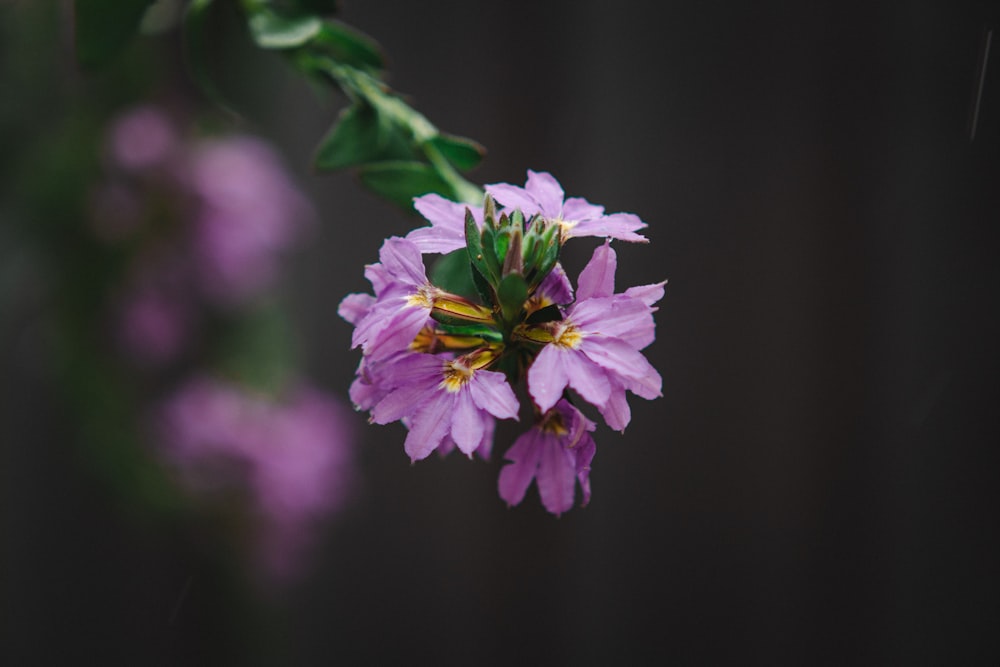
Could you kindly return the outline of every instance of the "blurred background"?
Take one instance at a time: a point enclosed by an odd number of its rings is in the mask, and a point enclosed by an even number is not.
[[[1000,538],[995,509],[1000,438],[998,324],[1000,176],[1000,10],[995,3],[788,3],[406,2],[344,2],[340,18],[377,38],[389,55],[390,82],[442,130],[477,139],[490,150],[472,181],[522,183],[527,169],[551,171],[568,193],[647,220],[649,245],[617,244],[620,287],[669,279],[649,357],[664,377],[664,397],[651,403],[632,397],[633,422],[623,435],[598,428],[591,504],[555,518],[544,511],[533,487],[520,507],[508,509],[495,493],[500,456],[487,464],[454,456],[409,464],[402,426],[365,426],[363,415],[341,414],[355,436],[348,497],[308,528],[311,557],[301,576],[280,588],[256,587],[236,571],[247,541],[219,539],[217,525],[193,508],[168,521],[130,507],[128,484],[114,483],[116,462],[94,466],[84,418],[67,403],[55,359],[52,276],[80,251],[68,232],[56,258],[44,256],[0,218],[4,300],[0,314],[0,487],[2,491],[2,661],[6,664],[61,664],[84,657],[108,664],[996,664],[1000,656]],[[319,97],[279,58],[241,46],[237,35],[217,53],[221,85],[243,118],[208,111],[213,128],[265,136],[315,209],[306,239],[287,251],[273,289],[286,313],[298,365],[311,384],[343,403],[358,360],[336,306],[345,294],[369,289],[361,271],[387,235],[408,232],[418,221],[368,193],[348,174],[314,174],[308,165],[343,100]],[[17,43],[18,23],[6,24],[2,89],[46,89],[35,97],[1,95],[7,146],[44,136],[67,109],[52,108],[52,94],[93,98],[107,120],[142,102],[139,83],[115,84],[78,71],[57,10],[49,42]],[[125,55],[168,73],[154,100],[194,118],[198,89],[187,83],[174,36],[141,37]],[[8,203],[34,175],[60,193],[63,159],[8,150],[2,166]],[[593,249],[586,241],[567,247],[566,266],[574,277]],[[51,60],[57,78],[25,83],[27,67]],[[496,439],[498,454],[519,432],[502,424]],[[21,19],[12,2],[2,20]],[[81,279],[97,268],[80,261]]]

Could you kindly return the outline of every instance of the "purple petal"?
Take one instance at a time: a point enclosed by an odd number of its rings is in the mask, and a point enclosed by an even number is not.
[[[341,302],[338,307],[338,314],[345,320],[353,325],[357,325],[369,311],[375,302],[375,297],[371,295],[363,293],[354,293],[346,296]]]
[[[570,281],[561,264],[556,263],[551,271],[543,280],[536,289],[536,294],[544,297],[553,303],[563,305],[571,303],[574,299],[574,293]]]
[[[662,379],[658,372],[650,365],[649,372],[638,377],[634,378],[627,378],[625,383],[628,390],[639,396],[648,400],[651,400],[662,396]]]
[[[609,297],[613,295],[615,274],[617,264],[615,251],[611,247],[607,240],[603,245],[596,248],[591,259],[581,272],[578,281],[577,300],[582,301],[597,297]]]
[[[577,352],[569,356],[570,362],[566,364],[565,371],[568,377],[568,384],[590,403],[597,406],[603,405],[608,399],[611,389],[607,374],[602,368],[588,359],[583,353]]]
[[[536,473],[541,452],[542,436],[537,428],[532,428],[520,436],[505,454],[505,459],[511,462],[504,466],[500,473],[498,481],[498,489],[500,497],[510,506],[519,504],[523,499],[527,489]]]
[[[451,425],[451,420],[450,416],[454,407],[454,395],[447,392],[440,392],[424,397],[425,403],[420,411],[413,418],[410,430],[404,443],[404,449],[413,462],[425,458],[439,445],[450,429]]]
[[[460,451],[469,456],[480,444],[484,430],[481,412],[475,405],[469,392],[464,388],[456,393],[454,410],[452,414],[452,420],[450,434]]]
[[[642,340],[647,338],[651,341],[654,337],[655,324],[652,315],[652,309],[641,301],[620,295],[610,298],[600,298],[577,302],[567,315],[574,324],[584,331],[622,338],[631,338]]]
[[[363,349],[369,355],[375,360],[379,360],[399,351],[406,350],[430,319],[430,310],[419,306],[408,306],[399,312],[389,323],[370,339]]]
[[[596,453],[596,446],[592,437],[588,433],[585,437],[575,449],[576,457],[576,474],[582,490],[582,497],[581,506],[586,506],[589,502],[591,498],[591,488],[589,479],[589,475],[591,468],[591,463]]]
[[[423,262],[421,253],[414,243],[400,237],[390,237],[384,242],[380,251],[380,262],[396,280],[415,286],[421,286],[427,283],[426,271]]]
[[[372,410],[372,422],[379,424],[386,424],[412,415],[423,407],[425,402],[433,399],[433,395],[428,396],[428,387],[424,385],[410,385],[396,388],[376,404]]]
[[[364,270],[365,278],[372,284],[374,293],[378,296],[390,285],[396,283],[388,271],[381,263],[374,263],[365,265]]]
[[[469,384],[469,391],[472,399],[478,407],[489,412],[498,418],[505,419],[518,417],[519,405],[517,398],[503,373],[479,370],[475,373]]]
[[[468,206],[450,201],[436,194],[428,194],[414,199],[414,206],[432,225],[416,229],[407,234],[406,239],[414,243],[422,253],[447,253],[465,246],[465,213]],[[482,221],[482,209],[470,208],[474,218],[481,227]]]
[[[658,380],[659,376],[643,355],[626,342],[614,337],[598,336],[590,336],[583,339],[581,349],[587,357],[599,365],[613,372],[630,379],[638,379],[648,376],[655,376]]]
[[[613,382],[609,399],[603,406],[597,406],[600,412],[608,426],[614,430],[623,432],[630,421],[631,416],[630,407],[627,401],[624,386],[618,382]]]
[[[548,172],[536,172],[529,170],[525,190],[539,203],[542,213],[548,218],[554,219],[562,217],[563,202],[565,194],[563,189],[557,180]],[[527,211],[522,212],[527,215]]]
[[[635,233],[636,230],[644,228],[646,224],[633,214],[619,213],[588,220],[583,220],[568,230],[567,237],[584,237],[591,236],[612,238],[632,242],[649,242],[644,236]]]
[[[558,515],[572,508],[576,481],[576,457],[572,451],[565,448],[559,438],[545,434],[542,438],[543,444],[536,477],[539,493],[543,504],[549,512]]]
[[[580,221],[592,219],[600,217],[604,215],[604,207],[592,204],[582,198],[573,197],[566,200],[562,208],[562,216],[565,221]]]
[[[539,203],[528,193],[522,188],[504,183],[485,185],[486,190],[497,202],[510,209],[520,209],[526,218],[529,218],[537,213],[542,213]]]
[[[624,293],[627,296],[639,299],[648,306],[652,306],[663,298],[666,281],[658,283],[628,288]]]
[[[568,377],[564,369],[571,354],[569,350],[550,344],[544,347],[535,359],[528,371],[528,384],[529,392],[540,410],[544,412],[554,406],[561,396],[568,383]]]

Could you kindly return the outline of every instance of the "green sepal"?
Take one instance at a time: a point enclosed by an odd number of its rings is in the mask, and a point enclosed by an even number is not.
[[[553,225],[545,231],[541,239],[541,249],[540,256],[537,263],[537,269],[538,273],[531,279],[533,283],[538,284],[546,277],[558,261],[561,249],[558,236],[561,232],[558,225]]]
[[[314,160],[315,168],[322,170],[334,170],[376,162],[410,160],[415,156],[409,140],[402,129],[385,120],[369,105],[359,102],[341,112],[340,118],[318,147]]]
[[[257,46],[263,49],[271,49],[280,50],[296,48],[303,46],[319,35],[323,27],[323,22],[319,17],[312,15],[304,15],[292,17],[283,16],[266,9],[262,8],[254,11],[248,20],[248,25],[251,36]]]
[[[504,276],[499,285],[497,293],[504,321],[508,323],[512,323],[518,320],[522,311],[528,292],[527,284],[522,275],[513,273]]]
[[[486,341],[497,343],[503,342],[503,337],[501,333],[492,328],[485,326],[448,324],[439,322],[439,327],[440,331],[446,334],[462,336],[473,336],[482,338]]]
[[[74,9],[75,27],[75,47],[77,60],[84,68],[98,68],[111,62],[127,45],[137,31],[148,7],[155,0],[76,0]]]
[[[480,163],[485,154],[485,148],[480,144],[470,139],[446,134],[438,134],[427,141],[437,149],[452,165],[461,170],[470,170]]]
[[[466,246],[470,261],[475,271],[490,285],[495,284],[498,277],[498,272],[492,269],[487,259],[483,241],[483,237],[470,210],[466,208],[465,227]],[[486,227],[484,224],[484,232]]]
[[[480,272],[472,267],[474,270],[471,271],[474,285],[484,304],[488,304],[492,307],[498,302],[494,288]]]
[[[441,325],[449,326],[453,327],[458,326],[469,326],[469,320],[449,315],[433,309],[430,314],[431,318]]]
[[[481,233],[481,245],[483,258],[488,268],[489,273],[483,275],[489,279],[490,285],[498,285],[501,272],[501,264],[496,250],[498,233],[494,221],[490,218],[486,216]]]
[[[424,163],[408,161],[391,161],[365,165],[359,169],[359,177],[362,183],[381,196],[406,209],[412,210],[412,200],[416,197],[430,193],[435,193],[454,200],[455,194],[450,184],[442,178],[434,168]]]

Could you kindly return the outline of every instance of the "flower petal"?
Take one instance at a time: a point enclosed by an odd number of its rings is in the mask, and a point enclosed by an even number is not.
[[[536,404],[543,413],[555,405],[568,383],[568,377],[564,369],[572,352],[550,344],[542,349],[528,370],[528,389]]]
[[[375,302],[375,297],[369,294],[363,293],[354,293],[346,296],[340,303],[338,307],[338,314],[345,320],[353,325],[357,325],[369,311]]]
[[[542,503],[549,512],[558,515],[572,508],[576,481],[576,458],[572,450],[566,449],[560,439],[551,435],[543,435],[541,451],[536,479]]]
[[[561,305],[570,304],[574,299],[574,294],[571,282],[562,266],[557,262],[551,271],[542,281],[536,289],[535,294],[547,298],[550,302]]]
[[[572,361],[566,364],[565,371],[568,378],[568,384],[590,403],[596,406],[603,405],[609,398],[611,387],[606,373],[603,368],[591,361],[581,352],[574,352],[570,357]]]
[[[562,211],[562,216],[564,220],[577,222],[587,220],[598,218],[604,215],[604,207],[592,204],[582,198],[575,197],[567,199],[563,204]]]
[[[480,370],[475,373],[467,386],[472,399],[478,407],[489,412],[497,418],[506,419],[510,418],[518,419],[519,402],[504,374],[497,372]]]
[[[380,262],[395,279],[410,285],[421,286],[427,283],[426,272],[420,251],[412,241],[399,237],[390,237],[384,242],[380,251]]]
[[[652,306],[663,298],[664,294],[664,287],[667,281],[653,284],[632,287],[627,289],[624,293],[627,296],[640,299],[647,305]]]
[[[612,238],[632,242],[648,242],[647,238],[634,232],[647,226],[643,221],[633,214],[617,213],[593,219],[581,221],[570,229],[567,236],[572,237],[581,237],[592,236]]]
[[[505,454],[505,459],[511,462],[504,466],[500,473],[498,481],[498,491],[501,498],[510,506],[519,504],[523,499],[527,489],[536,473],[541,452],[542,435],[537,428],[532,428],[520,436]]]
[[[630,407],[627,400],[624,386],[618,382],[613,382],[608,401],[602,406],[597,406],[600,412],[608,426],[614,430],[623,432],[629,423],[631,416]]]
[[[538,213],[542,213],[539,203],[527,192],[522,188],[512,185],[504,183],[485,185],[486,191],[498,202],[508,209],[520,209],[526,219]]]
[[[453,394],[445,392],[439,392],[423,399],[426,401],[421,410],[413,417],[411,427],[404,443],[404,449],[413,462],[425,458],[438,446],[449,431],[451,426],[450,416],[453,410],[454,404]]]
[[[373,360],[383,359],[394,353],[406,350],[420,331],[430,319],[431,310],[418,306],[406,306],[384,327],[366,343],[363,349]]]
[[[578,279],[577,301],[582,301],[593,298],[606,297],[612,296],[614,292],[614,282],[617,263],[615,251],[611,248],[610,243],[606,241],[602,246],[598,246],[594,251],[591,259],[581,272]]]
[[[480,444],[484,430],[481,412],[475,405],[467,388],[462,388],[455,395],[450,432],[452,438],[460,451],[469,456]]]
[[[447,253],[465,246],[465,213],[467,206],[454,202],[432,193],[414,199],[414,206],[432,225],[414,229],[405,238],[414,243],[422,253]],[[474,218],[481,227],[482,217],[481,208],[470,208]]]
[[[539,203],[542,213],[548,218],[554,219],[562,217],[562,210],[565,193],[558,181],[549,172],[536,172],[529,170],[525,190]]]

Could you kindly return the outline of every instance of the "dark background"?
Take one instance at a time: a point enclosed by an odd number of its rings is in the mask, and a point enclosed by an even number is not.
[[[13,664],[58,664],[87,655],[101,664],[240,664],[286,652],[285,664],[998,664],[1000,641],[996,493],[1000,443],[997,290],[1000,285],[1000,35],[994,32],[974,140],[970,130],[986,29],[1000,28],[996,3],[803,3],[789,8],[751,3],[445,2],[346,2],[342,18],[375,36],[391,56],[392,83],[440,128],[482,141],[491,152],[472,180],[523,183],[525,168],[551,171],[572,194],[649,221],[649,246],[619,245],[619,287],[669,279],[649,357],[665,378],[663,399],[632,399],[633,421],[624,436],[599,429],[592,504],[556,519],[544,512],[533,489],[520,507],[508,510],[495,494],[499,464],[435,458],[410,466],[399,425],[364,429],[361,495],[327,530],[315,572],[285,598],[263,635],[171,532],[131,522],[62,444],[72,433],[23,336],[3,381],[4,638]],[[343,294],[368,289],[360,271],[388,233],[404,234],[414,223],[343,175],[306,177],[326,224],[311,248],[297,257],[286,290],[301,328],[308,369],[323,385],[344,395],[358,357],[348,352],[350,327],[334,314]],[[279,63],[256,124],[280,143],[301,171],[333,116]],[[566,261],[573,276],[593,245],[581,240]],[[518,431],[499,431],[498,453]]]

